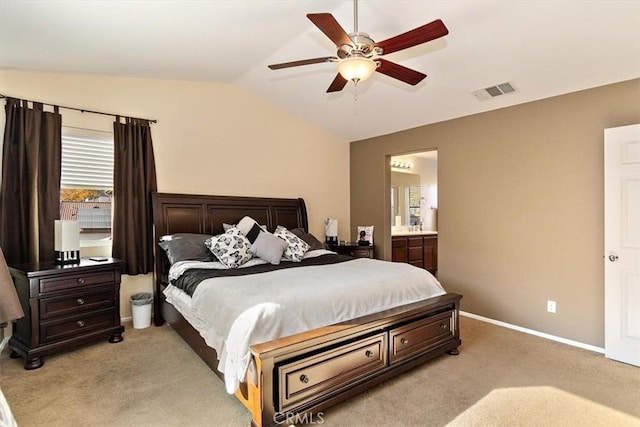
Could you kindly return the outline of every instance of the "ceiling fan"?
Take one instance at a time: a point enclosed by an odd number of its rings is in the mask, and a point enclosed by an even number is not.
[[[336,45],[337,51],[336,56],[321,57],[270,65],[268,67],[273,70],[326,62],[337,62],[338,73],[326,92],[334,92],[341,91],[350,80],[356,84],[367,79],[376,71],[414,86],[424,79],[427,75],[382,58],[381,56],[412,47],[448,35],[448,30],[443,22],[439,19],[396,36],[377,43],[366,33],[358,31],[358,23],[357,0],[354,0],[354,31],[348,34],[330,13],[307,14],[308,18]]]

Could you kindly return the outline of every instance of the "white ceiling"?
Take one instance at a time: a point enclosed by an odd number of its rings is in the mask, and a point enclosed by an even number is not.
[[[566,93],[640,77],[640,1],[542,1],[475,1],[453,0],[444,1],[362,0],[358,3],[360,29],[378,42],[440,18],[451,32],[443,38],[384,57],[428,75],[415,88],[378,73],[359,85],[356,101],[352,82],[340,93],[324,93],[336,74],[334,63],[324,63],[274,71],[267,69],[268,64],[335,55],[334,44],[305,17],[306,13],[330,12],[348,33],[353,30],[353,5],[351,1],[252,1],[246,0],[202,1],[77,1],[61,0],[28,1],[0,0],[0,68],[10,69],[204,81],[231,82],[350,141],[356,140]],[[518,92],[485,101],[477,100],[470,91],[509,81]]]

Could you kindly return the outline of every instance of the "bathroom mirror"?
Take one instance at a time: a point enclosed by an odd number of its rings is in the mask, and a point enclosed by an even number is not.
[[[392,226],[403,226],[418,225],[420,222],[420,202],[421,196],[420,179],[420,175],[410,173],[406,173],[391,171],[391,200],[392,222]]]

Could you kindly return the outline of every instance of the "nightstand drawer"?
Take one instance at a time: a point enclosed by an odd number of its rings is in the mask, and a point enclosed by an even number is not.
[[[336,245],[330,245],[329,250],[333,251],[339,254],[349,255],[354,257],[361,258],[374,258],[373,253],[374,249],[373,246],[362,246],[355,243],[346,243],[348,244]]]
[[[93,311],[113,307],[115,299],[114,296],[115,292],[113,286],[108,286],[74,295],[68,295],[56,297],[44,298],[40,300],[40,319],[43,320],[60,316],[67,316],[88,311]]]
[[[40,280],[40,293],[46,293],[99,284],[113,283],[115,279],[115,275],[114,271],[102,271],[104,272],[89,273],[77,275],[72,275],[64,277],[46,278]]]
[[[352,256],[359,258],[373,258],[373,252],[371,248],[367,247],[364,249],[354,249],[351,253]]]
[[[108,309],[74,317],[70,319],[63,319],[40,323],[40,338],[42,343],[57,341],[81,335],[89,334],[95,332],[114,326],[114,309]]]

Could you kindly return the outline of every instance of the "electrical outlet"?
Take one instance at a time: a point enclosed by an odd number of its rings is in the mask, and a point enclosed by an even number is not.
[[[551,313],[556,313],[556,301],[551,300],[547,300],[547,311]]]

